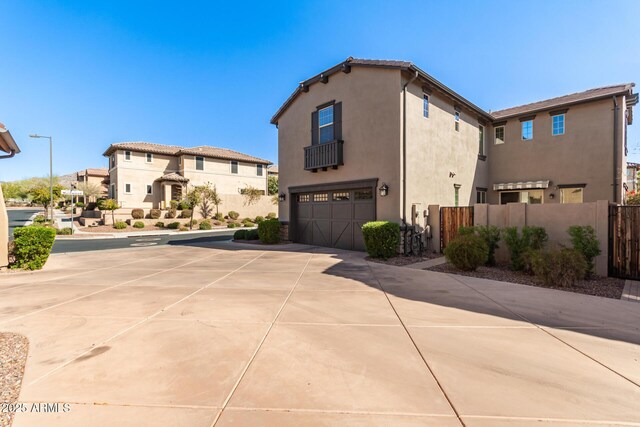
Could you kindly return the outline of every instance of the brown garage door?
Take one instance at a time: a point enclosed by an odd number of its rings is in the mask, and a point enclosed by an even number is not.
[[[375,202],[372,188],[318,191],[295,194],[292,216],[292,222],[295,228],[295,242],[343,249],[365,251],[361,228],[364,223],[375,220]]]

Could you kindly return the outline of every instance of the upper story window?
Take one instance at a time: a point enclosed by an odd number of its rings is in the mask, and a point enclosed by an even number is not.
[[[263,165],[261,164],[257,164],[256,166],[256,170],[257,176],[263,176]]]
[[[454,125],[455,131],[459,131],[460,119],[460,112],[456,110],[454,114]]]
[[[112,154],[110,158],[110,164],[111,168],[114,168],[116,163],[115,160],[115,154]]]
[[[319,139],[320,144],[324,143],[329,142],[334,140],[334,107],[332,104],[331,106],[318,110]]]
[[[485,189],[479,189],[479,187],[476,191],[476,203],[481,204],[485,204],[487,199],[487,190]]]
[[[130,194],[131,192],[131,184],[129,183],[125,183],[124,188],[124,190],[126,194]]]
[[[127,161],[131,161],[131,151],[125,151],[124,154],[124,160]]]
[[[153,186],[149,184],[147,184],[146,187],[146,194],[148,195],[152,195],[153,193]]]
[[[522,140],[532,140],[533,138],[533,120],[527,120],[521,122],[521,132]]]
[[[504,144],[505,140],[505,127],[503,126],[499,126],[494,129],[495,135],[495,144]]]
[[[429,95],[425,94],[423,94],[423,117],[428,118],[429,116]]]
[[[146,163],[152,163],[153,161],[153,154],[151,153],[146,153]]]
[[[231,161],[230,163],[231,173],[234,174],[238,174],[238,162],[236,161]]]
[[[552,134],[553,136],[562,135],[565,133],[565,115],[563,114],[559,114],[552,116]]]
[[[195,159],[195,166],[196,170],[200,170],[200,171],[204,170],[204,157],[200,156],[196,156]]]
[[[479,125],[479,155],[485,155],[485,128],[483,125]]]

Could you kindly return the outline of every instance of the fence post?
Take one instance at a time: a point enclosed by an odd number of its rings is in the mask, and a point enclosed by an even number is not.
[[[521,228],[527,225],[526,220],[526,211],[527,203],[508,203],[507,206],[508,211],[507,214],[507,227],[516,227]]]
[[[474,211],[473,212],[473,226],[489,226],[489,212],[488,214],[489,204],[475,204],[473,207]]]
[[[440,240],[440,205],[428,205],[428,225],[430,226],[432,239],[431,240],[431,249],[436,252],[440,252],[441,243]]]
[[[596,203],[596,222],[595,226],[596,236],[598,238],[600,247],[601,253],[595,260],[595,274],[602,276],[608,276],[609,226],[609,200],[598,200]]]

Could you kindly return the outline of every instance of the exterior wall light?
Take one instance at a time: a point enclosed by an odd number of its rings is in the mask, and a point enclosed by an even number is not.
[[[387,184],[385,183],[383,183],[379,188],[379,193],[381,197],[384,197],[388,195],[389,188]]]
[[[284,193],[280,193],[278,197],[278,201],[280,202],[284,202],[286,199],[286,194]]]

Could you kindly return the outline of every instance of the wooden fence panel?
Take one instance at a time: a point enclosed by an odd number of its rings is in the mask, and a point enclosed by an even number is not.
[[[609,275],[622,278],[640,280],[640,206],[609,206]]]
[[[444,207],[440,208],[440,231],[441,252],[446,247],[448,243],[457,236],[459,228],[463,226],[473,226],[474,217],[473,216],[474,208],[472,207]]]

